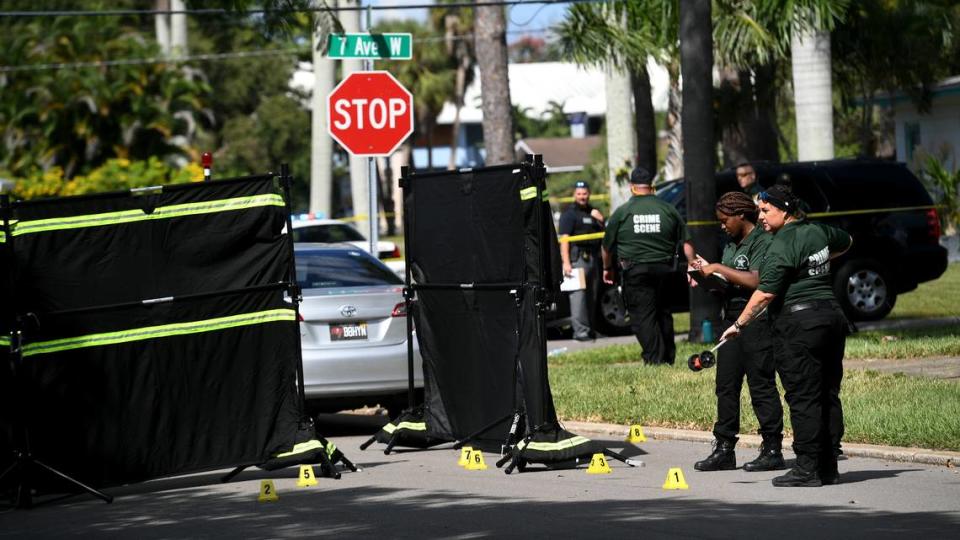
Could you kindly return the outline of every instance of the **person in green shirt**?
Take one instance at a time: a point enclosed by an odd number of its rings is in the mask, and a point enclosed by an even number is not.
[[[743,162],[738,164],[735,170],[736,175],[736,179],[743,192],[755,199],[761,190],[757,177],[756,169],[748,162]]]
[[[605,283],[612,285],[617,274],[621,273],[623,301],[630,316],[631,328],[641,345],[643,361],[647,364],[674,364],[676,353],[672,315],[665,290],[670,275],[678,269],[680,247],[689,265],[695,260],[694,249],[687,241],[688,235],[685,223],[674,206],[654,196],[651,174],[640,166],[631,172],[630,183],[632,197],[613,212],[607,224],[602,244],[603,278]],[[614,257],[620,260],[617,268],[614,264]]]
[[[767,471],[785,469],[785,464],[781,450],[783,425],[783,412],[775,380],[772,330],[769,318],[764,315],[743,331],[745,339],[731,341],[720,351],[716,374],[717,418],[713,431],[716,439],[713,451],[707,458],[696,463],[695,469],[701,471],[731,470],[736,468],[735,448],[740,428],[740,397],[744,376],[747,380],[753,409],[759,422],[763,441],[758,458],[743,465],[745,471]],[[742,192],[730,192],[723,195],[716,204],[716,216],[722,228],[733,240],[724,247],[721,263],[710,263],[698,258],[699,265],[694,265],[706,276],[719,275],[728,285],[723,292],[723,326],[730,326],[741,314],[750,296],[759,283],[759,270],[773,237],[757,225],[758,209],[751,196]]]
[[[839,395],[843,371],[842,363],[848,324],[834,297],[830,272],[830,261],[846,252],[852,246],[852,238],[844,231],[824,224],[807,221],[802,210],[803,202],[793,194],[789,177],[782,176],[772,188],[760,193],[760,212],[764,227],[774,235],[760,270],[758,286],[738,319],[722,334],[722,339],[736,339],[766,308],[773,318],[776,368],[784,387],[794,433],[793,449],[797,456],[795,467],[772,481],[776,487],[816,487],[825,484],[837,484],[840,480],[835,449],[843,435],[842,407]]]

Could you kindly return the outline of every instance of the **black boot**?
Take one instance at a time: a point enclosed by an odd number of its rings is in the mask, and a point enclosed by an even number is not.
[[[764,436],[763,442],[760,448],[758,458],[743,465],[743,471],[752,472],[782,470],[786,468],[782,453],[781,446],[782,437]]]
[[[736,443],[736,439],[731,440],[718,438],[714,443],[713,451],[708,457],[701,461],[696,462],[694,466],[696,470],[701,471],[736,470],[736,460],[734,448]]]
[[[837,457],[832,447],[826,454],[821,454],[819,462],[819,474],[823,485],[838,485],[840,482],[840,474],[839,476]]]
[[[818,470],[818,461],[816,455],[798,455],[795,466],[784,475],[775,478],[771,481],[774,487],[821,487],[822,485]]]

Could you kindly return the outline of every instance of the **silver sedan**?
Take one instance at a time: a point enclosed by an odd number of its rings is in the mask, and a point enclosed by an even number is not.
[[[402,294],[403,282],[379,260],[362,250],[347,244],[338,245],[299,243],[295,245],[297,279],[303,291],[303,302],[300,307],[305,390],[311,412],[327,412],[379,404],[394,413],[406,406],[408,381],[406,329],[406,311]],[[422,389],[423,381],[421,359],[414,335],[414,362],[415,386]]]

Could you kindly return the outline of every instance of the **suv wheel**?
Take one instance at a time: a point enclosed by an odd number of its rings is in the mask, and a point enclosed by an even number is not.
[[[835,295],[846,313],[853,319],[862,321],[877,320],[884,318],[894,307],[896,300],[896,294],[892,292],[892,287],[881,269],[880,264],[875,261],[865,260],[853,260],[844,264],[836,274],[834,285]]]
[[[596,320],[597,330],[606,335],[625,335],[631,333],[629,317],[626,311],[618,290],[616,286],[603,287],[598,298],[596,309]]]

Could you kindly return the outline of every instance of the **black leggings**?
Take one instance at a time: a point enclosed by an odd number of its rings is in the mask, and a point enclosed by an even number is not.
[[[747,380],[752,406],[760,425],[759,433],[765,437],[781,438],[783,429],[783,411],[776,385],[771,321],[765,317],[754,321],[745,327],[740,336],[727,342],[718,350],[716,379],[717,419],[714,428],[715,437],[722,440],[734,440],[740,432],[740,397],[744,376]],[[732,324],[732,319],[724,322],[723,331]]]

